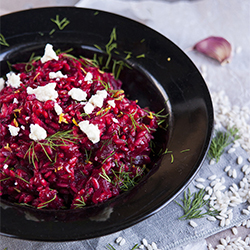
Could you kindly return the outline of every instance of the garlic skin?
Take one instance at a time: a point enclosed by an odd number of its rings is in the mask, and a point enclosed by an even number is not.
[[[194,45],[193,49],[199,51],[197,52],[203,53],[203,54],[219,61],[221,65],[225,65],[225,64],[230,62],[232,54],[232,47],[230,43],[225,39],[221,37],[211,36],[207,38],[200,41]]]

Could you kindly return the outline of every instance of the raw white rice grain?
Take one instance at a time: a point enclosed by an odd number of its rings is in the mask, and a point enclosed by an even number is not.
[[[233,171],[234,170],[230,169],[229,170],[227,173],[229,177],[231,177],[233,173]]]
[[[245,175],[248,175],[250,172],[250,167],[248,167],[245,172]]]
[[[205,187],[203,184],[199,183],[195,185],[196,187],[196,188],[200,189],[204,189]]]
[[[235,152],[236,149],[232,147],[233,148],[231,148],[226,152],[229,154],[233,154],[231,153]]]
[[[203,199],[203,200],[207,201],[205,200],[209,200],[210,196],[209,194],[208,194],[204,196]]]
[[[216,164],[216,160],[215,159],[211,159],[209,163],[209,165],[215,165]]]
[[[233,227],[231,230],[234,235],[237,235],[238,233],[238,231],[236,227]]]
[[[220,244],[221,245],[218,245],[216,246],[216,250],[224,250],[225,248],[225,246]]]
[[[235,190],[238,191],[238,187],[234,182],[232,185]]]
[[[148,243],[146,239],[144,238],[142,241],[143,245],[147,247],[148,245]]]
[[[190,226],[192,226],[194,228],[198,226],[198,224],[192,220],[189,221]]]
[[[236,169],[233,169],[232,176],[232,178],[235,178],[233,179],[237,178],[237,173]]]
[[[153,241],[151,245],[154,250],[157,250],[158,249],[156,243],[154,242]]]
[[[240,165],[243,163],[243,159],[242,156],[238,156],[237,160],[237,164]]]
[[[140,249],[144,249],[144,245],[140,245],[139,248]]]
[[[244,165],[243,166],[241,170],[243,171],[241,172],[245,172],[249,166],[246,164]]]
[[[231,166],[229,165],[226,167],[225,167],[224,171],[226,172],[230,171],[228,170],[231,169]]]
[[[205,182],[205,179],[203,178],[198,178],[197,177],[196,182]]]
[[[224,227],[225,225],[225,218],[222,218],[220,222],[220,227]]]
[[[208,220],[213,222],[216,221],[216,218],[212,216],[208,216],[207,219]]]
[[[250,219],[248,220],[247,221],[246,228],[250,228]]]
[[[119,244],[123,238],[122,237],[118,237],[115,241],[118,245]]]
[[[147,250],[153,250],[152,246],[149,244],[147,246]]]
[[[220,241],[222,245],[227,246],[227,243],[225,239],[223,238],[221,238]]]
[[[217,176],[215,174],[210,176],[207,178],[210,180],[215,180]]]
[[[126,241],[123,237],[119,244],[121,246],[125,244],[126,242]]]

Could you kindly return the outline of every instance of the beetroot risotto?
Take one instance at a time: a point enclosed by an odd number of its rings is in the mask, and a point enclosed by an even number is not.
[[[56,209],[78,208],[103,202],[133,187],[145,173],[147,164],[150,163],[150,142],[153,138],[152,134],[158,126],[159,116],[145,108],[140,108],[135,101],[128,100],[121,88],[121,82],[115,79],[112,73],[105,73],[95,66],[90,59],[82,58],[78,59],[66,53],[56,54],[51,44],[46,44],[44,56],[27,63],[19,63],[12,65],[12,70],[5,77],[0,79],[0,122],[0,194],[3,199],[16,203],[37,208]]]

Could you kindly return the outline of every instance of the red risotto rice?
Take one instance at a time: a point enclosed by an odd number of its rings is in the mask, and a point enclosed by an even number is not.
[[[150,163],[150,150],[149,143],[153,138],[152,133],[157,129],[157,118],[155,114],[146,109],[140,108],[135,101],[129,100],[125,97],[124,91],[120,89],[122,83],[110,73],[103,72],[88,59],[84,58],[79,59],[64,53],[56,55],[51,44],[46,44],[44,55],[38,60],[26,63],[19,63],[12,66],[16,73],[11,71],[5,77],[0,79],[0,110],[0,194],[3,199],[16,203],[37,208],[56,209],[78,208],[103,202],[133,187],[145,172],[146,164]]]

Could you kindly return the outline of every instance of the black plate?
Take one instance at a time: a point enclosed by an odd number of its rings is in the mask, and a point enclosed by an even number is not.
[[[34,50],[38,54],[43,55],[43,50],[46,43],[52,43],[55,49],[63,49],[74,48],[74,53],[92,57],[98,50],[94,47],[95,43],[104,49],[109,40],[111,31],[116,27],[117,41],[117,50],[120,54],[115,56],[118,60],[126,58],[126,51],[132,52],[132,57],[126,61],[133,69],[125,69],[121,75],[124,89],[131,99],[138,99],[141,106],[148,106],[156,112],[164,108],[170,113],[168,131],[160,129],[156,135],[155,141],[158,149],[173,151],[155,159],[150,172],[137,186],[130,191],[99,205],[71,211],[55,211],[37,210],[8,203],[1,199],[1,234],[25,239],[51,241],[60,241],[86,239],[101,236],[124,229],[152,215],[168,204],[172,200],[183,190],[198,171],[206,155],[210,142],[213,124],[213,112],[211,100],[206,84],[197,69],[187,56],[172,42],[157,32],[135,21],[110,13],[88,9],[69,7],[60,7],[58,8],[46,8],[29,10],[15,13],[1,17],[1,33],[9,45],[0,47],[1,77],[8,72],[7,60],[11,63],[23,61],[27,61]],[[60,20],[66,18],[71,22],[61,31],[51,19],[55,19],[57,14]],[[181,152],[186,149],[190,151]]]

